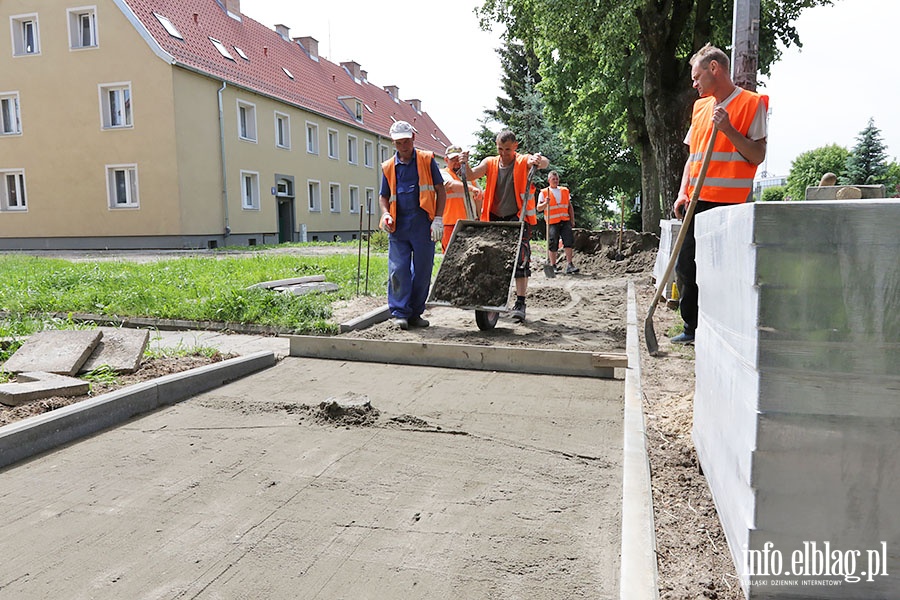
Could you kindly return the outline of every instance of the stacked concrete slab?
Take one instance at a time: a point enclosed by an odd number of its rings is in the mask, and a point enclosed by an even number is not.
[[[659,248],[654,267],[653,275],[657,286],[662,278],[668,265],[680,228],[682,221],[673,219],[671,220],[662,220],[660,223],[661,227]],[[674,270],[667,281],[663,296],[667,300],[672,299],[672,284],[675,279]]]
[[[746,204],[701,213],[696,222],[700,319],[696,347],[696,384],[693,438],[748,598],[896,598],[900,587],[900,236],[900,200],[856,200],[848,201]],[[827,548],[830,553],[840,552],[843,575],[827,576],[822,565],[809,564]],[[856,559],[853,569],[861,581],[847,580],[851,556]]]

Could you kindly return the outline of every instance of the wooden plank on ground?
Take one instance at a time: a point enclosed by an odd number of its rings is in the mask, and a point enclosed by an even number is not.
[[[290,340],[290,356],[425,366],[538,374],[603,378],[615,378],[615,367],[627,367],[627,358],[625,354],[606,354],[581,351],[481,346],[454,344],[375,340],[351,338],[308,336],[287,336]]]

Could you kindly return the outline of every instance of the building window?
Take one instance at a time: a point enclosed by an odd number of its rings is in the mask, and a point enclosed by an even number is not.
[[[11,17],[11,23],[13,43],[13,54],[17,56],[40,54],[40,46],[38,22],[38,14],[30,14],[28,15],[19,15]]]
[[[96,24],[96,7],[83,7],[81,8],[73,8],[68,10],[68,19],[70,42],[70,48],[75,49],[98,47],[98,42]]]
[[[306,122],[306,140],[307,152],[311,154],[319,154],[319,147],[318,128],[317,124]]]
[[[356,186],[349,186],[349,209],[351,213],[358,213],[360,209],[359,200],[359,188]]]
[[[368,140],[364,140],[364,163],[366,167],[371,168],[373,167],[374,150],[374,146],[372,141]]]
[[[329,187],[329,195],[330,211],[334,213],[339,213],[341,210],[341,194],[340,185],[332,183]]]
[[[0,135],[14,135],[21,134],[21,127],[18,92],[5,92],[0,94]]]
[[[236,52],[243,60],[248,61],[249,61],[249,59],[245,52],[239,47],[237,46],[232,46]]]
[[[293,188],[293,179],[278,179],[276,182],[276,195],[280,197],[294,197]]]
[[[338,131],[329,129],[328,132],[328,157],[334,159],[339,159],[338,140]]]
[[[209,41],[213,44],[216,49],[223,57],[232,61],[235,61],[234,57],[232,56],[222,42],[209,36]]]
[[[0,192],[0,211],[23,211],[27,210],[25,189],[25,177],[23,169],[14,171],[2,171],[3,187]]]
[[[363,103],[357,99],[355,102],[355,117],[358,122],[363,122]]]
[[[127,128],[132,126],[132,107],[130,83],[116,83],[100,85],[100,94],[102,125],[103,129],[118,128]]]
[[[244,140],[257,142],[256,118],[256,110],[255,105],[246,102],[238,101],[238,127],[239,137]]]
[[[389,147],[384,145],[379,145],[379,149],[380,157],[379,162],[383,163],[383,162],[387,160],[390,155],[389,152]]]
[[[289,116],[286,114],[275,112],[275,130],[276,146],[280,148],[290,149],[291,145],[290,124]]]
[[[368,215],[374,214],[374,188],[366,188],[366,210]]]
[[[358,164],[358,139],[356,136],[348,135],[348,164]]]
[[[139,203],[137,169],[136,165],[115,165],[107,166],[107,185],[109,206],[111,209],[122,208],[139,208]]]
[[[320,183],[317,181],[308,181],[308,207],[310,212],[321,212],[321,204]]]
[[[258,210],[260,206],[259,174],[255,172],[241,171],[242,207],[247,210]]]
[[[158,13],[153,12],[153,14],[164,28],[170,36],[183,40],[183,37],[171,21],[166,17]]]

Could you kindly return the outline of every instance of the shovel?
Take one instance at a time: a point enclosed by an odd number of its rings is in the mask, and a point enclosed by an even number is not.
[[[546,226],[546,241],[548,245],[547,252],[547,262],[544,263],[543,269],[545,277],[550,278],[555,278],[556,274],[555,266],[549,263],[549,259],[550,255],[549,236],[549,228],[548,211],[544,211],[544,215]]]
[[[677,258],[687,234],[688,227],[692,219],[706,175],[713,151],[714,144],[718,131],[718,127],[714,124],[710,139],[703,160],[700,172],[686,211],[681,227],[664,274],[659,281],[655,295],[644,322],[644,335],[649,354],[655,357],[659,349],[658,342],[653,325],[653,316],[660,299],[663,295],[666,284],[674,269]]]

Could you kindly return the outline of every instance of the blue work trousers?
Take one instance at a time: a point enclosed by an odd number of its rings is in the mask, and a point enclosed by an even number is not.
[[[426,217],[426,226],[420,226],[400,237],[391,234],[389,239],[388,258],[389,264],[388,303],[391,314],[395,317],[406,318],[418,317],[424,312],[434,263],[435,245],[431,238],[430,228]]]

